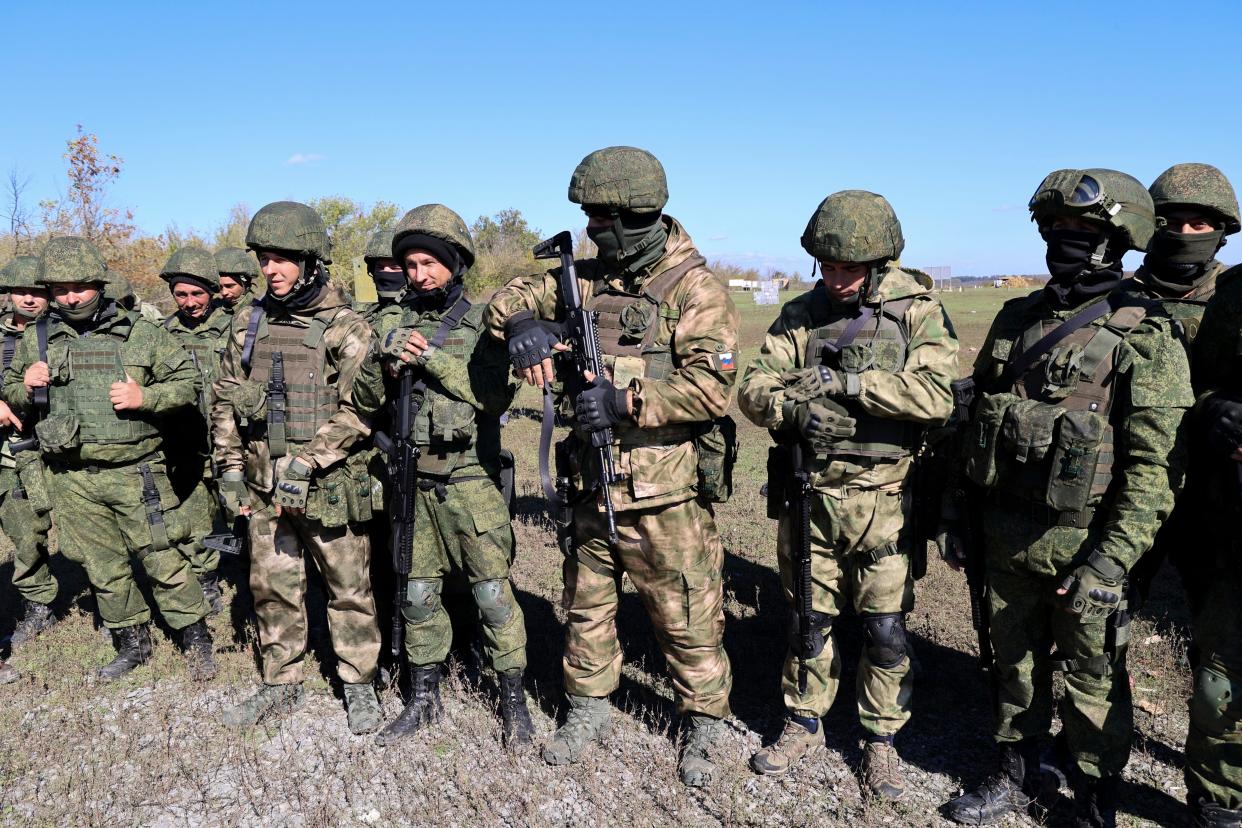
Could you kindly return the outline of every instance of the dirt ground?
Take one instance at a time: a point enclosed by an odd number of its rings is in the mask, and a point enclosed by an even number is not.
[[[611,738],[574,767],[549,768],[534,754],[510,757],[500,747],[493,680],[458,660],[444,689],[445,717],[424,735],[387,750],[348,733],[324,626],[322,596],[315,596],[311,611],[315,652],[307,668],[309,699],[296,713],[269,728],[238,735],[217,724],[220,708],[243,698],[258,679],[244,568],[234,561],[225,565],[229,611],[211,622],[222,674],[206,686],[191,683],[166,628],[158,631],[155,659],[116,685],[94,685],[91,670],[109,659],[112,649],[93,622],[93,603],[80,570],[57,556],[54,568],[65,587],[57,608],[68,619],[13,656],[24,678],[0,689],[0,825],[298,826],[387,825],[780,825],[923,826],[945,824],[936,813],[940,804],[987,774],[993,759],[984,679],[979,670],[962,578],[933,559],[909,621],[916,671],[913,717],[896,741],[911,779],[909,797],[895,806],[861,798],[856,778],[863,736],[855,715],[853,677],[860,637],[856,619],[847,616],[833,627],[844,654],[842,691],[825,724],[826,745],[783,780],[756,777],[745,760],[781,726],[779,672],[784,650],[785,613],[775,568],[775,530],[758,495],[769,436],[736,415],[741,438],[736,494],[717,514],[725,544],[726,644],[734,669],[733,717],[718,753],[719,777],[705,790],[687,790],[677,782],[672,694],[656,644],[635,592],[627,585],[618,619],[627,660]],[[1182,825],[1181,747],[1186,724],[1185,612],[1176,578],[1167,569],[1136,628],[1131,653],[1138,733],[1122,794],[1123,825]],[[518,557],[512,573],[530,637],[527,689],[541,740],[552,733],[562,706],[560,562],[537,489],[535,397],[524,393],[504,434],[519,458]],[[981,287],[944,296],[962,340],[964,372],[1000,302],[1017,293]],[[740,298],[746,348],[753,352],[776,311]],[[0,553],[0,639],[10,633],[18,605],[6,553]],[[393,688],[382,693],[387,716],[396,716],[402,701]],[[1058,806],[1048,817],[1056,825],[1064,809]],[[1033,824],[1016,815],[1005,824]]]

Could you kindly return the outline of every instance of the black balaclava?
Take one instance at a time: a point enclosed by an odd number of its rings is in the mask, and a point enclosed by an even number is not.
[[[382,304],[397,301],[408,285],[403,269],[398,271],[380,271],[368,266],[368,271],[376,287],[378,300]]]
[[[669,233],[660,213],[636,213],[628,211],[619,211],[611,225],[602,227],[587,227],[587,233],[598,249],[598,258],[625,280],[636,275],[661,258]]]
[[[1053,308],[1066,309],[1078,306],[1092,299],[1103,297],[1116,288],[1122,280],[1122,255],[1125,251],[1124,240],[1120,235],[1111,237],[1104,231],[1088,231],[1065,229],[1049,229],[1041,233],[1047,244],[1046,263],[1051,277],[1044,290],[1045,298]]]
[[[411,285],[401,300],[402,305],[421,313],[449,308],[461,294],[463,287],[463,276],[468,268],[456,246],[440,238],[420,233],[411,233],[401,237],[395,244],[393,252],[398,262],[402,264],[402,275],[405,275],[405,257],[413,249],[425,250],[454,274],[446,287],[420,292]]]
[[[1144,260],[1148,280],[1160,291],[1172,295],[1184,295],[1197,286],[1206,275],[1206,267],[1226,241],[1223,228],[1204,233],[1186,233],[1174,232],[1161,225],[1155,233]]]

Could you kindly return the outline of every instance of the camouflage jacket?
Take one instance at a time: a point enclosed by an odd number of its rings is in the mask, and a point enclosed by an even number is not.
[[[1100,504],[1107,514],[1093,523],[1102,527],[1093,547],[1127,570],[1149,549],[1159,526],[1169,514],[1184,477],[1186,452],[1181,420],[1193,402],[1186,353],[1178,339],[1175,322],[1157,312],[1151,312],[1116,346],[1116,361],[1111,383],[1112,406],[1108,417],[1116,436],[1112,447],[1111,482]],[[1064,321],[1091,304],[1063,310],[1049,307],[1041,290],[1006,303],[996,317],[980,351],[973,375],[976,386],[976,414],[979,398],[1012,390],[1003,377],[1014,343],[1037,324]],[[1077,561],[1086,531],[1070,527],[1054,527],[1023,550],[1022,568],[1045,574],[1056,574]],[[1091,322],[1091,329],[1104,328],[1108,315]]]
[[[380,300],[375,302],[370,302],[354,301],[352,306],[354,311],[360,315],[373,329],[376,328],[382,314],[396,306],[396,302],[391,302],[387,300]]]
[[[1180,296],[1168,296],[1149,281],[1147,268],[1143,265],[1135,272],[1134,277],[1123,282],[1120,289],[1132,294],[1160,301],[1164,313],[1178,322],[1185,342],[1188,348],[1197,335],[1206,305],[1214,295],[1219,277],[1226,270],[1226,266],[1217,260],[1212,260],[1205,269],[1205,277],[1190,291]]]
[[[1191,361],[1193,386],[1200,405],[1207,397],[1216,394],[1242,395],[1242,264],[1231,268],[1217,276],[1215,294],[1207,304],[1197,336],[1192,343]],[[1198,467],[1212,483],[1206,487],[1211,509],[1232,515],[1238,508],[1238,463],[1209,449],[1203,439],[1192,439],[1191,443],[1196,450],[1196,459],[1204,460]],[[1190,425],[1195,437],[1201,438],[1206,433],[1206,423],[1193,416]]]
[[[953,410],[950,383],[958,377],[958,340],[940,302],[930,294],[929,285],[891,264],[865,303],[874,307],[909,297],[920,297],[905,310],[902,326],[909,336],[904,365],[898,372],[870,368],[859,373],[859,397],[848,402],[864,415],[928,425],[942,424]],[[781,373],[805,367],[808,344],[816,328],[826,322],[828,299],[821,284],[787,303],[769,329],[760,353],[748,366],[738,390],[739,409],[755,424],[774,431],[793,426],[783,421],[784,386]],[[909,456],[896,459],[818,458],[813,466],[815,487],[822,490],[846,489],[901,488],[913,462]]]
[[[413,428],[415,441],[423,448],[419,461],[420,473],[448,476],[496,475],[499,471],[500,430],[499,418],[510,406],[519,384],[510,372],[507,351],[503,344],[486,334],[483,318],[486,306],[475,303],[422,368],[416,370],[415,378],[427,383]],[[375,348],[354,384],[355,403],[363,416],[376,417],[397,392],[397,384],[384,369],[384,364],[393,362]],[[394,331],[407,340],[410,331],[417,330],[430,342],[440,326],[445,310],[419,314],[410,308],[392,303],[380,312],[374,330],[380,344]]]
[[[205,418],[209,416],[213,400],[213,384],[218,375],[221,357],[228,340],[232,317],[221,304],[210,307],[208,317],[195,327],[187,326],[179,313],[175,313],[163,320],[163,326],[176,337],[189,354],[201,377],[201,387],[199,397],[199,407]]]
[[[124,417],[158,424],[165,415],[194,403],[199,376],[187,353],[170,333],[138,312],[125,310],[114,304],[102,317],[87,334],[80,334],[53,313],[48,321],[48,354],[52,385],[48,392],[55,396],[58,386],[66,387],[73,382],[73,373],[67,359],[67,342],[86,336],[96,336],[128,330],[128,334],[120,345],[120,359],[126,373],[144,388],[140,408]],[[56,458],[68,464],[121,464],[136,461],[160,449],[164,440],[157,434],[130,443],[86,443],[72,453]],[[36,325],[28,325],[12,362],[4,375],[3,396],[16,410],[31,412],[31,399],[24,383],[25,369],[39,361]]]
[[[312,478],[312,489],[319,473],[361,453],[371,432],[370,421],[358,413],[353,402],[353,385],[367,355],[371,339],[370,327],[350,309],[345,291],[330,281],[308,308],[288,314],[273,303],[274,312],[263,322],[267,327],[285,326],[306,331],[317,314],[337,312],[323,334],[327,363],[323,376],[324,382],[334,387],[340,403],[310,440],[282,460],[278,470],[261,429],[243,431],[242,425],[261,417],[266,407],[266,386],[250,379],[240,363],[254,304],[241,309],[236,314],[214,388],[216,399],[211,411],[211,432],[214,455],[219,472],[245,469],[248,482],[260,492],[271,493],[279,472],[296,456],[317,470]],[[245,416],[240,409],[243,397],[253,416]]]
[[[663,378],[638,377],[630,382],[637,412],[633,424],[615,429],[617,469],[623,480],[613,485],[612,496],[616,510],[642,509],[682,502],[693,497],[698,477],[694,442],[682,440],[661,445],[630,446],[624,438],[626,429],[655,429],[706,423],[725,414],[737,372],[739,316],[726,287],[704,263],[690,268],[662,301],[657,324],[666,328],[660,333],[670,341],[673,369]],[[504,341],[506,321],[518,311],[531,310],[539,319],[558,320],[559,309],[558,270],[512,279],[493,296],[485,318],[492,337]],[[641,292],[643,284],[699,254],[687,232],[667,214],[663,218],[669,233],[664,253],[635,284],[623,284],[596,259],[584,260],[575,264],[584,305],[609,284],[632,293]],[[590,452],[582,451],[579,464],[594,462]]]

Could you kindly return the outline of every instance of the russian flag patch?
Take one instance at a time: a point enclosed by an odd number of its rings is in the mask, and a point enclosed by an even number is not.
[[[733,352],[722,352],[717,355],[717,358],[720,370],[735,370],[736,367]]]

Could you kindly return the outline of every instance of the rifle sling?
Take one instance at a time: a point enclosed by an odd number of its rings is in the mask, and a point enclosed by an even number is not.
[[[1001,386],[1007,386],[1020,379],[1042,357],[1068,336],[1107,314],[1129,306],[1147,306],[1152,304],[1139,297],[1122,295],[1115,292],[1105,299],[1089,306],[1063,322],[1020,354],[1016,360],[1009,365],[1002,375]]]
[[[35,327],[39,361],[46,363],[48,358],[48,317],[45,315],[36,321]],[[48,388],[44,387],[34,389],[32,396],[32,402],[35,408],[44,416],[49,412],[49,403]]]

